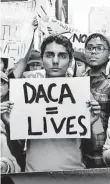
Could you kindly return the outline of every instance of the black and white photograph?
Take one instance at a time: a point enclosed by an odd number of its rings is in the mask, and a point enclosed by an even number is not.
[[[30,182],[29,176],[33,179],[31,183],[35,184],[35,178],[38,178],[38,183],[52,183],[52,177],[54,183],[70,183],[74,180],[76,184],[84,181],[84,175],[89,183],[92,183],[92,176],[94,176],[94,180],[100,176],[103,178],[100,180],[104,182],[103,177],[105,173],[108,182],[110,179],[110,88],[110,4],[109,0],[21,0],[1,0],[0,5],[0,79],[0,132],[1,136],[0,143],[1,150],[0,161],[2,184],[15,183],[22,184],[27,176],[26,183]],[[43,182],[39,179],[43,177]],[[79,174],[80,178],[77,180]]]

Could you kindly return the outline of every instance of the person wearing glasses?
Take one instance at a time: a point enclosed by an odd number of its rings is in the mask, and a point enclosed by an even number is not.
[[[85,74],[90,76],[90,81],[91,79],[90,86],[91,92],[95,100],[99,103],[101,107],[100,118],[101,124],[97,125],[95,128],[93,124],[91,140],[83,140],[83,153],[85,161],[87,168],[93,167],[105,167],[103,160],[102,152],[104,143],[105,143],[106,137],[106,132],[108,125],[108,121],[110,113],[110,81],[108,75],[106,75],[106,67],[109,61],[110,55],[110,43],[108,38],[107,38],[103,35],[99,33],[95,33],[90,35],[87,39],[85,43],[85,55],[86,59],[85,61],[88,66],[89,66]]]

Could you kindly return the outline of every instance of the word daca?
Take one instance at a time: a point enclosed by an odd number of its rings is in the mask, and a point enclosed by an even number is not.
[[[25,103],[28,104],[30,104],[34,102],[37,103],[39,103],[39,101],[42,97],[46,103],[49,103],[50,101],[55,102],[59,102],[57,103],[62,104],[65,97],[66,98],[70,98],[71,102],[71,103],[75,104],[76,103],[75,98],[74,98],[70,88],[69,87],[67,83],[61,85],[61,90],[60,94],[59,99],[57,98],[53,98],[52,93],[52,89],[58,86],[56,85],[58,84],[52,83],[48,86],[48,88],[47,93],[45,90],[43,84],[38,85],[38,89],[36,91],[36,88],[34,86],[27,82],[26,81],[24,85],[23,83],[24,95]],[[29,98],[28,92],[28,88],[32,90],[32,95],[30,99]]]
[[[85,136],[87,133],[87,128],[82,122],[82,120],[86,119],[85,116],[82,115],[78,117],[77,122],[78,120],[78,125],[80,125],[80,127],[81,127],[83,131],[81,132],[77,131],[80,129],[78,127],[77,130],[74,128],[74,124],[77,123],[75,119],[76,119],[76,116],[64,117],[61,121],[59,125],[58,126],[53,117],[50,118],[50,122],[48,124],[46,117],[43,117],[43,131],[39,131],[35,132],[32,131],[32,119],[29,115],[28,120],[28,135],[34,135],[39,136],[37,135],[47,134],[49,129],[48,125],[50,125],[50,123],[51,123],[56,134],[60,134],[61,130],[65,128],[63,128],[65,123],[66,125],[66,135],[73,135],[80,134],[80,136]]]

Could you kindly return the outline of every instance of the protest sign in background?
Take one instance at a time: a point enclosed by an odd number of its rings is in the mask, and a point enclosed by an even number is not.
[[[61,20],[56,20],[55,18],[47,17],[49,16],[44,16],[44,18],[43,16],[41,20],[40,18],[41,30],[42,31],[44,31],[47,35],[52,34],[58,34],[58,35],[62,34],[70,39],[71,39],[71,41],[73,44],[73,49],[74,47],[77,51],[79,49],[84,50],[84,44],[87,38],[87,33],[84,33],[76,29],[71,27],[69,24],[64,24],[66,23],[59,21]]]
[[[90,138],[90,114],[89,110],[86,105],[86,103],[90,98],[90,84],[89,77],[81,78],[78,77],[74,79],[72,78],[66,78],[38,79],[11,79],[10,86],[10,100],[15,103],[11,113],[10,121],[11,135],[11,139],[34,139],[38,138],[42,139],[49,138]],[[82,87],[82,84],[87,87],[86,88]],[[16,94],[15,92],[14,88],[16,90]]]
[[[0,57],[9,57],[7,58],[13,57],[17,60],[18,60],[23,57],[24,57],[28,50],[32,40],[33,32],[32,21],[35,14],[35,3],[34,1],[28,2],[22,2],[16,3],[18,2],[13,2],[1,3],[1,13],[0,17],[1,25],[0,44]]]
[[[108,6],[93,7],[95,6],[91,7],[88,18],[89,18],[89,32],[91,33],[98,32],[103,34],[109,37],[110,37],[110,7]]]

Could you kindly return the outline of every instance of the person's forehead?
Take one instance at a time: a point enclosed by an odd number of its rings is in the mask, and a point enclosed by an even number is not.
[[[28,64],[29,66],[33,65],[42,64],[40,60],[31,60],[29,61],[33,61]]]
[[[80,60],[77,60],[76,63],[82,65],[82,66],[86,64]]]
[[[29,64],[34,63],[41,63],[40,59],[35,59],[37,60],[30,60],[31,63]]]
[[[84,64],[84,62],[79,59],[76,60],[77,63],[81,63]]]
[[[55,43],[57,42],[54,42],[47,44],[45,50],[45,52],[55,52],[53,53],[57,52],[60,53],[61,52],[68,53],[65,47],[61,44]]]
[[[87,45],[91,44],[92,45],[102,45],[107,46],[107,45],[106,41],[102,39],[99,37],[93,37],[95,38],[91,38],[88,42]]]

